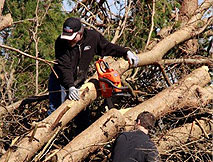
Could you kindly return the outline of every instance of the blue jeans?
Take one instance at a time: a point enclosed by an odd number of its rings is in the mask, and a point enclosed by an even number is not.
[[[49,79],[48,87],[49,95],[49,109],[47,113],[49,114],[47,115],[49,115],[54,111],[65,101],[66,97],[67,93],[66,95],[65,89],[64,87],[60,85],[59,81],[53,73],[51,73]]]

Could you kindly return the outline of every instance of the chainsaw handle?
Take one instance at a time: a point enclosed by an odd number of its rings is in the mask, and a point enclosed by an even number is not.
[[[105,67],[105,69],[109,69],[109,67],[108,63],[103,60],[104,59],[100,59],[97,61],[96,62],[95,66],[96,64],[96,68],[99,74],[102,74],[107,71],[103,69],[101,65],[102,61]]]
[[[103,63],[105,67],[105,69],[109,69],[109,64],[107,62],[103,61]]]
[[[115,86],[113,82],[106,78],[99,78],[100,81],[107,83],[112,87],[118,89],[122,90],[126,90],[130,88],[127,87],[117,87],[116,84]]]

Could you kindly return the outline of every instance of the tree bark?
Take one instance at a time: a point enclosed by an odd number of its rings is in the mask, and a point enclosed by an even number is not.
[[[192,16],[197,13],[194,12],[197,10],[198,6],[198,0],[184,0],[182,3],[182,5],[180,11],[180,15],[179,17],[182,23],[181,25],[185,25],[187,23],[191,16]],[[182,48],[184,48],[184,51],[191,55],[195,54],[197,52],[199,44],[198,45],[198,40],[195,38],[193,38],[185,42]]]
[[[206,87],[204,88],[197,85],[193,85],[190,90],[185,97],[184,97],[182,102],[177,105],[177,107],[183,107],[185,106],[195,108],[204,107],[208,102],[209,104],[212,99],[213,101],[213,87],[211,86]]]
[[[194,15],[196,10],[197,10],[198,6],[198,0],[184,0],[181,5],[180,14],[180,19],[182,22],[182,23],[186,22],[185,23],[189,20],[192,15]]]
[[[179,84],[176,84],[164,91],[159,93],[157,99],[154,97],[148,100],[138,106],[132,108],[126,113],[121,118],[127,117],[126,121],[130,120],[127,115],[129,111],[138,113],[131,119],[131,123],[129,122],[124,125],[119,125],[122,123],[117,123],[117,125],[124,126],[129,130],[133,128],[134,122],[138,114],[145,110],[150,112],[154,112],[152,113],[157,116],[162,116],[168,112],[172,112],[178,109],[183,108],[179,106],[187,106],[188,103],[183,99],[190,96],[185,91],[191,91],[190,95],[194,96],[194,94],[197,88],[192,85],[199,84],[202,86],[206,84],[210,81],[210,78],[206,67],[203,67],[196,70],[191,74],[182,79]],[[56,158],[58,162],[79,161],[85,158],[90,152],[90,151],[94,151],[97,147],[93,149],[88,152],[88,148],[84,146],[93,145],[100,143],[106,142],[111,138],[105,138],[104,133],[100,131],[100,121],[96,122],[90,127],[82,133],[75,138],[67,145],[60,151],[56,154],[57,158]],[[91,132],[100,132],[96,135],[101,136],[99,139],[91,137]],[[113,129],[113,130],[109,127],[106,129],[114,132],[112,133],[117,135],[118,130]],[[194,78],[201,78],[204,82],[200,84],[200,81],[194,81],[193,82]],[[202,100],[206,99],[204,103],[210,100],[206,95],[201,95],[204,96]],[[211,92],[209,92],[210,98],[213,99]],[[176,107],[176,103],[180,103],[178,102],[183,103]],[[154,111],[152,110],[159,109],[159,105],[161,107],[159,111]],[[174,92],[174,96],[170,96],[173,90]],[[168,99],[169,102],[165,102],[165,99]],[[69,156],[67,156],[67,152],[69,152]],[[158,100],[154,103],[153,100]],[[174,100],[170,99],[174,97]],[[73,149],[78,151],[72,151]],[[115,123],[119,121],[114,121]],[[181,99],[179,98],[181,95]],[[131,126],[128,125],[131,124]]]
[[[115,136],[120,129],[121,128],[125,125],[125,120],[121,113],[117,110],[115,109],[111,109],[104,115],[100,118],[87,129],[80,134],[76,137],[67,145],[56,154],[58,162],[62,161],[65,162],[75,162],[80,161],[85,158],[88,154],[93,152],[98,148],[105,145],[108,140]]]
[[[188,124],[186,124],[178,128],[173,129],[165,133],[164,133],[162,137],[160,137],[160,142],[158,138],[154,138],[153,141],[154,141],[158,144],[156,145],[160,154],[167,154],[173,149],[171,148],[179,147],[184,147],[184,144],[188,141],[192,141],[198,139],[202,136],[207,136],[204,134],[208,133],[207,134],[211,133],[213,126],[212,121],[200,120],[198,121],[199,123],[199,125],[196,121],[192,123]]]

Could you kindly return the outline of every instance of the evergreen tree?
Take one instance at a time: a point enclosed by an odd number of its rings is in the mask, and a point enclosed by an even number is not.
[[[10,12],[12,16],[14,21],[14,25],[10,28],[6,30],[7,35],[4,39],[5,44],[18,49],[33,56],[35,56],[36,51],[35,42],[33,38],[33,33],[35,33],[38,40],[38,47],[39,57],[48,60],[54,60],[54,44],[57,37],[60,33],[62,28],[63,20],[69,15],[62,11],[62,0],[44,1],[39,1],[37,13],[36,12],[37,1],[31,0],[11,0],[6,2],[4,10],[5,13]],[[12,53],[11,51],[4,52],[8,66],[6,67],[15,69],[14,75],[15,77],[12,88],[13,88],[14,96],[17,99],[15,100],[35,94],[35,60],[30,58],[25,57],[16,53]],[[50,71],[50,67],[46,64],[42,62],[39,62],[39,92],[44,91],[47,87],[47,82]],[[36,14],[38,15],[38,19],[36,19]],[[35,30],[37,25],[37,31]]]

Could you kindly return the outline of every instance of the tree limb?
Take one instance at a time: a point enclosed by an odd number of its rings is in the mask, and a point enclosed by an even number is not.
[[[155,8],[155,4],[156,4],[155,0],[153,0],[153,4],[152,15],[151,22],[151,26],[148,38],[146,45],[144,50],[146,51],[147,48],[150,41],[151,35],[153,31],[154,26],[154,22]]]
[[[206,64],[210,66],[212,66],[213,64],[213,59],[208,58],[204,59],[187,59],[181,58],[183,59],[164,59],[160,61],[159,62],[159,63],[164,64],[176,64],[180,63],[193,64]]]
[[[125,14],[124,18],[125,17],[123,22],[121,25],[121,19],[115,33],[113,40],[110,42],[114,43],[119,39],[123,32],[125,28],[125,25],[127,20],[128,14],[130,10],[132,2],[133,1],[130,1],[129,5],[126,9]]]
[[[45,63],[49,65],[52,64],[57,64],[57,62],[53,61],[45,60],[41,58],[35,57],[24,52],[20,51],[20,50],[6,45],[0,44],[0,47],[11,50],[12,51],[18,52],[19,53],[27,57],[40,61]]]

